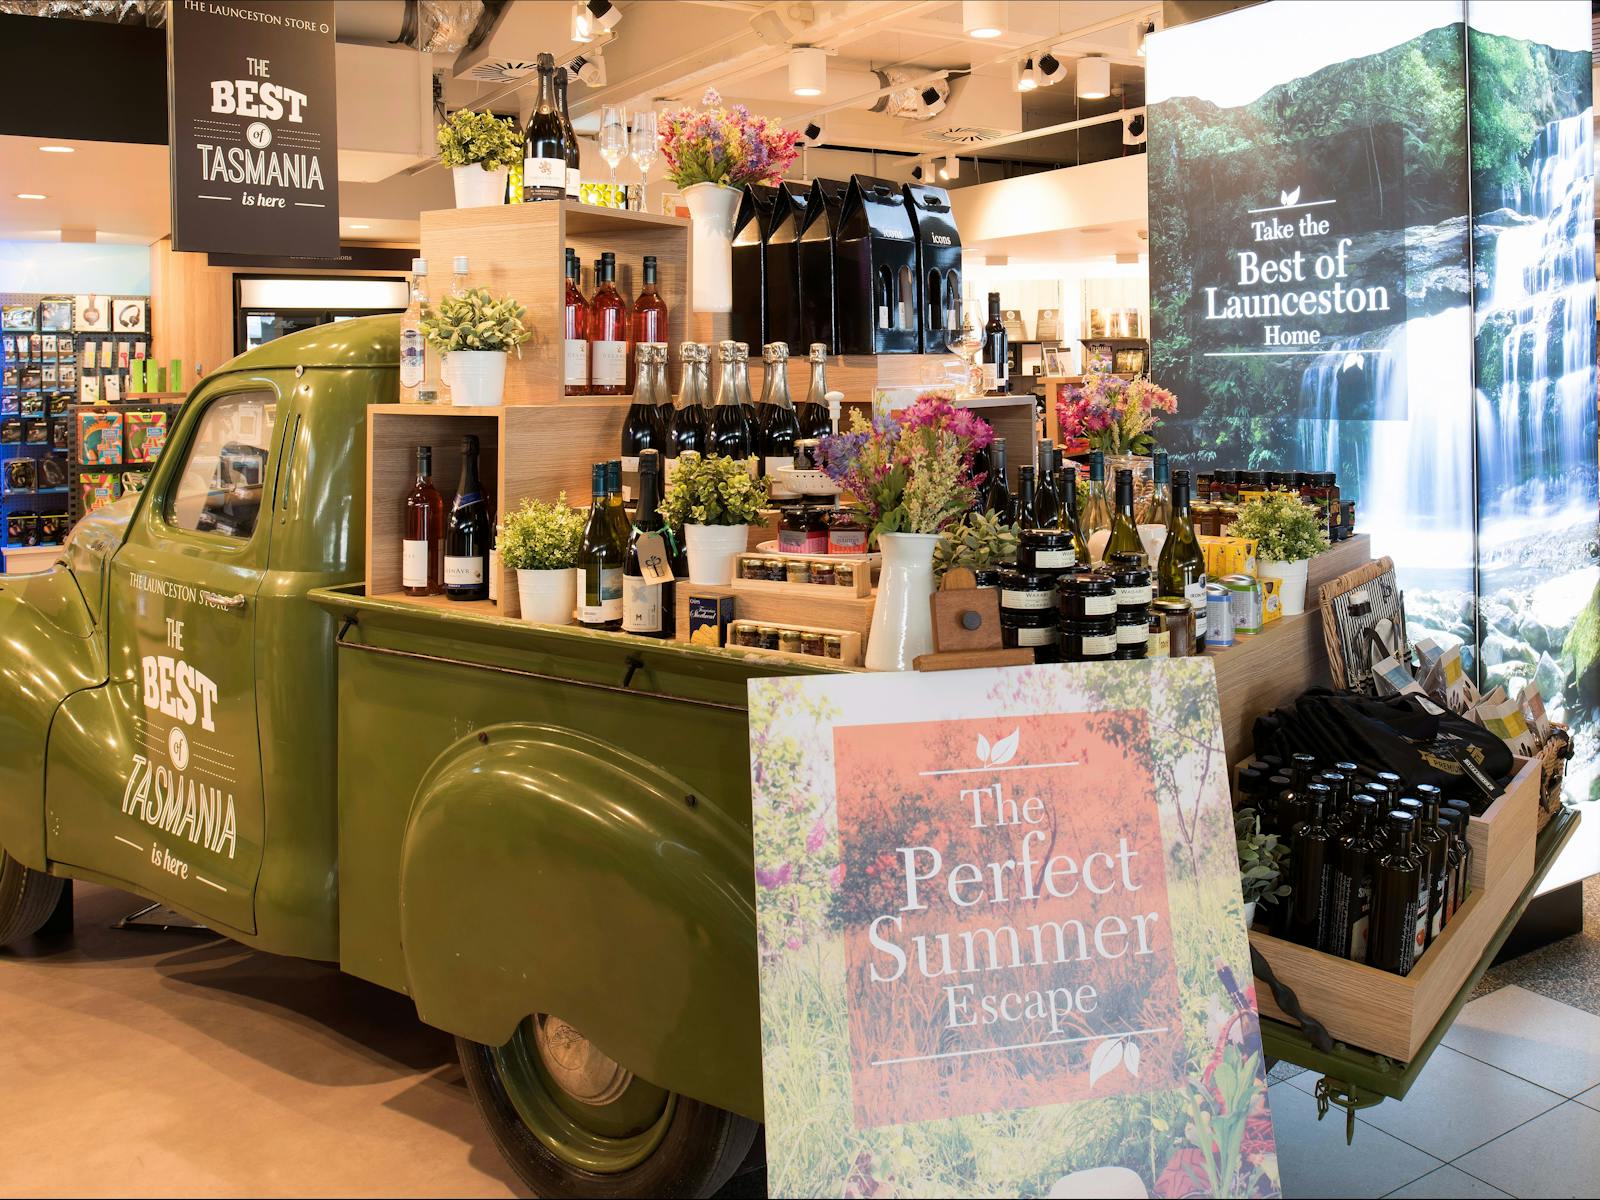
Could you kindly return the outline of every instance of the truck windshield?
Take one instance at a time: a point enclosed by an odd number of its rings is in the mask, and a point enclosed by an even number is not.
[[[217,532],[245,540],[253,534],[261,504],[271,450],[276,412],[276,395],[262,391],[229,394],[212,401],[203,414],[169,502],[168,520],[184,530]]]

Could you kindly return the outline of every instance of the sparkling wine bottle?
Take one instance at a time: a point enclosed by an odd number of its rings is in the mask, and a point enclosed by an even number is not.
[[[637,363],[635,388],[632,401],[625,417],[621,438],[621,468],[624,474],[630,477],[637,475],[639,468],[639,454],[646,449],[663,450],[666,443],[666,431],[662,426],[652,390],[652,378],[650,366],[650,348],[648,344],[639,344],[635,351]]]
[[[523,198],[525,202],[562,199],[565,195],[568,160],[567,134],[559,109],[556,90],[554,57],[548,53],[540,53],[536,60],[539,83],[536,104],[528,122],[525,140],[523,170]]]
[[[804,440],[821,438],[832,433],[826,397],[826,367],[827,347],[825,343],[812,343],[809,348],[810,380],[806,398],[796,406],[796,414],[800,428],[800,438]]]
[[[787,370],[788,346],[781,342],[773,342],[763,348],[763,358],[766,365],[768,414],[767,422],[761,432],[762,473],[774,481],[780,469],[792,467],[800,430],[789,388]],[[790,489],[778,487],[775,482],[771,494],[775,499],[793,498],[799,494]]]
[[[479,459],[479,439],[474,435],[465,435],[461,444],[462,466],[460,479],[447,524],[443,568],[444,592],[449,599],[457,601],[478,601],[488,599],[489,554],[493,540],[493,527],[487,499],[480,482]]]
[[[751,427],[740,398],[736,344],[730,341],[723,341],[719,348],[721,371],[710,446],[710,454],[748,462],[752,458],[753,450]]]

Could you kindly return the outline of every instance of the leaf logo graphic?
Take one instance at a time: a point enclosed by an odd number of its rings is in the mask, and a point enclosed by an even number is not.
[[[1292,191],[1286,191],[1280,192],[1280,201],[1285,206],[1292,206],[1298,203],[1301,190],[1298,186]]]
[[[1003,739],[991,744],[985,735],[979,733],[977,741],[977,755],[980,762],[988,766],[998,766],[1008,762],[1014,757],[1018,748],[1020,733],[1020,726]]]
[[[1139,1047],[1133,1039],[1111,1038],[1101,1043],[1091,1058],[1089,1083],[1091,1088],[1102,1078],[1120,1066],[1125,1068],[1131,1077],[1137,1078],[1140,1058]]]
[[[1364,364],[1362,355],[1358,352],[1351,352],[1346,355],[1340,366],[1341,371],[1353,368],[1360,369]]]

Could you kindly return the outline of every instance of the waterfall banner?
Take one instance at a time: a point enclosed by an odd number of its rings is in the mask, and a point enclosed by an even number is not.
[[[1600,797],[1600,714],[1596,713],[1599,577],[1592,552],[1597,504],[1594,215],[1590,38],[1586,7],[1575,0],[1425,0],[1404,4],[1312,0],[1263,4],[1164,31],[1148,40],[1152,375],[1180,396],[1180,412],[1163,427],[1169,451],[1197,468],[1332,470],[1375,549],[1398,562],[1414,634],[1463,644],[1484,688],[1538,681],[1547,705],[1576,728],[1579,758],[1568,777],[1577,798]]]

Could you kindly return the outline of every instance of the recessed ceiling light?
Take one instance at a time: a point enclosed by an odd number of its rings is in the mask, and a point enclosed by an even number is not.
[[[823,47],[797,46],[792,49],[788,65],[789,88],[792,94],[798,97],[813,97],[823,94],[826,87],[827,56]]]
[[[370,228],[370,225],[362,223],[350,223],[349,228],[353,230],[365,230]]]
[[[45,153],[66,154],[74,153],[76,148],[63,145],[45,145],[38,147],[40,151]]]
[[[982,39],[994,38],[1001,35],[1006,21],[1006,5],[1004,0],[963,0],[962,11],[964,32],[969,36]]]
[[[30,193],[17,193],[16,196],[18,199],[29,200],[44,200],[48,197],[44,194]]]

